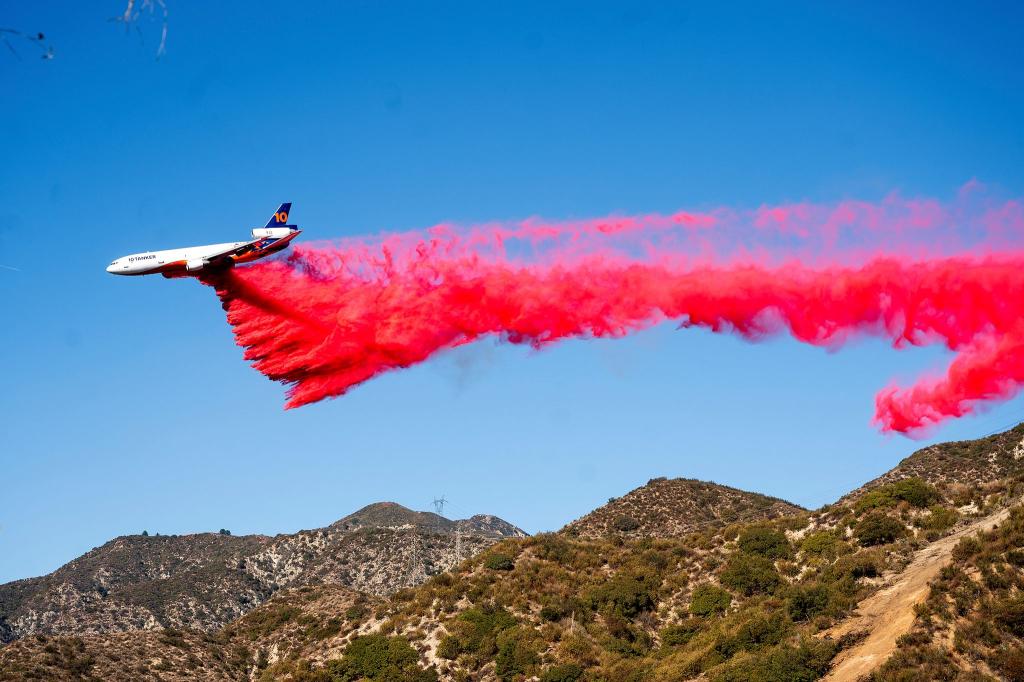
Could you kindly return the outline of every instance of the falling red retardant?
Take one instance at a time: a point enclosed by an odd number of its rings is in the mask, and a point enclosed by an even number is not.
[[[540,348],[567,338],[616,338],[666,322],[732,333],[751,340],[785,332],[801,342],[834,349],[853,337],[879,336],[900,347],[941,343],[957,354],[943,376],[925,377],[911,387],[886,387],[876,397],[875,423],[884,431],[911,433],[971,412],[985,402],[1013,397],[1024,381],[1024,251],[986,248],[957,254],[876,253],[853,262],[823,248],[812,257],[789,258],[790,248],[771,245],[725,256],[703,247],[688,252],[675,240],[640,241],[632,231],[628,245],[605,243],[607,231],[588,223],[573,223],[571,230],[545,224],[542,240],[554,240],[549,247],[517,254],[507,229],[497,225],[461,233],[442,226],[423,233],[329,247],[300,247],[287,258],[228,271],[206,282],[215,287],[246,359],[270,379],[288,384],[289,409],[339,395],[383,372],[420,363],[443,350],[488,337]],[[510,236],[529,241],[539,238],[531,229]],[[1021,215],[1010,210],[1012,227]],[[704,225],[686,230],[716,229]],[[872,244],[861,241],[862,252]]]

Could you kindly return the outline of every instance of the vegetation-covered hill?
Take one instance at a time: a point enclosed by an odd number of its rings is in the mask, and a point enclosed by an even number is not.
[[[629,682],[683,680],[784,682],[817,679],[828,674],[837,654],[857,645],[864,633],[845,627],[864,598],[879,600],[936,546],[955,547],[952,566],[941,570],[929,598],[917,608],[917,621],[891,660],[874,673],[877,680],[1024,680],[1020,595],[1024,590],[1023,512],[1018,509],[1024,478],[1010,466],[995,477],[976,478],[1024,433],[1015,431],[980,446],[954,444],[947,459],[930,455],[925,469],[901,467],[833,505],[809,513],[777,500],[741,505],[705,499],[704,504],[754,514],[727,522],[722,511],[705,514],[694,532],[683,532],[658,488],[677,482],[655,481],[625,497],[640,526],[625,530],[610,525],[622,510],[612,504],[554,534],[506,538],[417,586],[379,597],[322,585],[314,580],[281,592],[230,625],[210,635],[180,630],[68,637],[29,637],[0,648],[0,680],[71,679],[87,674],[106,679],[240,679],[333,682],[458,680]],[[943,539],[970,523],[1007,517],[1008,521],[977,539]],[[685,481],[685,489],[743,495],[741,491]],[[942,462],[950,463],[952,474],[943,474]]]
[[[407,509],[394,503],[381,503],[364,509],[327,528],[276,536],[235,536],[211,533],[177,536],[129,536],[117,538],[75,560],[47,576],[0,585],[0,642],[38,633],[96,633],[165,627],[217,630],[264,601],[282,587],[308,584],[349,586],[373,594],[385,594],[418,583],[507,536],[524,536],[521,530],[495,517],[478,517],[458,522]]]
[[[915,477],[948,489],[952,495],[969,498],[975,490],[984,488],[987,484],[994,483],[1024,474],[1024,422],[1010,430],[975,440],[946,442],[924,448],[913,453],[888,472],[848,494],[844,499],[855,498],[876,487],[908,477]]]
[[[617,534],[624,534],[630,537],[681,538],[699,530],[727,525],[731,523],[756,521],[797,514],[805,511],[800,507],[776,498],[699,480],[657,478],[621,497],[611,499],[608,503],[566,526],[562,532],[572,536],[586,538],[599,538]]]

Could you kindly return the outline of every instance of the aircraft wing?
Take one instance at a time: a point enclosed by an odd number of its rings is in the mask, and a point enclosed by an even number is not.
[[[247,254],[259,248],[259,243],[265,240],[261,239],[252,240],[236,247],[232,247],[220,252],[204,258],[207,266],[214,266],[223,265],[233,261],[239,257]]]

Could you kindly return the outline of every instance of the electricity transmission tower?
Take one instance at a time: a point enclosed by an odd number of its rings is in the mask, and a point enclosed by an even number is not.
[[[443,516],[444,505],[448,502],[443,494],[441,498],[436,498],[432,501],[436,512],[438,515]]]

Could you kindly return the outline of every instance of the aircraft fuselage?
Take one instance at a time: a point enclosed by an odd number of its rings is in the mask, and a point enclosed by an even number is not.
[[[260,259],[282,250],[301,232],[296,226],[287,224],[291,203],[281,205],[264,228],[256,228],[252,230],[253,241],[224,243],[130,254],[114,260],[105,270],[110,274],[135,276],[161,273],[166,277],[196,276],[200,273],[226,269],[238,264]]]

